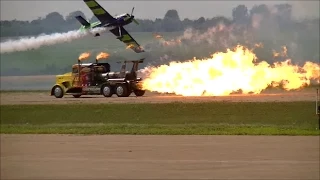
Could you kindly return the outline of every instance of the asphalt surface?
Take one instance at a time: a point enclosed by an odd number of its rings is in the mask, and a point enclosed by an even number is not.
[[[101,95],[85,95],[79,98],[75,98],[71,95],[67,95],[62,98],[55,98],[54,96],[50,96],[50,92],[25,92],[3,93],[0,94],[1,102],[0,100],[1,105],[18,104],[82,104],[87,103],[91,104],[116,103],[159,103],[182,102],[190,102],[194,103],[199,102],[218,102],[216,101],[225,102],[272,102],[281,101],[285,102],[292,101],[315,101],[316,91],[311,89],[301,92],[289,92],[279,91],[281,92],[271,91],[266,93],[260,94],[245,95],[237,94],[227,96],[189,97],[185,97],[176,95],[168,94],[162,94],[151,92],[146,92],[144,96],[140,97],[137,97],[133,95],[129,97],[118,97],[115,95],[109,98],[104,97]]]
[[[87,136],[65,135],[1,135],[1,179],[175,179],[301,179],[319,179],[319,158],[319,136],[308,137],[288,136],[142,136],[120,135]]]

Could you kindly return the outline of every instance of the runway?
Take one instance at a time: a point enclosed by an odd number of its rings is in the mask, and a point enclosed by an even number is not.
[[[319,151],[319,137],[298,137],[280,136],[275,137],[259,136],[145,136],[117,135],[95,136],[47,135],[1,135],[1,179],[103,179],[219,179],[319,179]]]
[[[318,136],[309,137],[287,136],[173,136],[153,136],[109,135],[90,136],[64,135],[9,135],[1,134],[1,179],[309,179],[319,179],[320,140]],[[316,95],[315,89],[311,88],[298,91],[287,92],[278,90],[268,90],[256,95],[240,95],[201,97],[186,97],[169,94],[161,94],[153,92],[148,92],[142,97],[133,96],[121,98],[114,95],[110,99],[102,96],[84,96],[77,98],[66,96],[60,99],[50,96],[50,92],[1,92],[1,105],[54,104],[90,104],[113,103],[159,103],[182,102],[194,103],[209,102],[260,102],[315,101]]]
[[[101,95],[85,95],[79,98],[75,98],[71,95],[67,95],[62,98],[55,98],[54,96],[50,96],[50,92],[23,92],[5,93],[1,93],[1,105],[16,104],[80,104],[87,103],[91,104],[112,103],[159,103],[182,102],[196,103],[199,102],[213,102],[217,101],[234,102],[272,102],[281,101],[285,102],[290,101],[315,101],[316,93],[315,89],[312,89],[299,92],[269,91],[261,94],[257,94],[245,95],[237,94],[226,96],[219,96],[185,97],[177,95],[167,94],[162,94],[151,92],[147,92],[143,97],[137,97],[133,95],[129,97],[118,97],[115,95],[109,98],[104,97]]]
[[[28,92],[0,93],[1,101],[0,100],[1,105],[12,104],[67,104],[92,103],[96,104],[105,103],[159,103],[182,102],[190,102],[194,103],[201,102],[224,101],[235,102],[255,102],[296,101],[315,101],[316,93],[316,88],[302,88],[301,90],[289,91],[282,90],[277,88],[265,90],[260,94],[255,94],[245,95],[237,94],[226,96],[191,97],[187,97],[171,94],[162,94],[155,92],[151,92],[147,91],[143,97],[135,97],[133,94],[129,97],[124,97],[120,98],[114,95],[110,98],[106,98],[101,95],[98,96],[86,95],[79,98],[75,98],[71,95],[67,95],[59,100],[53,96],[50,96],[50,91],[55,81],[56,76],[50,75],[42,75],[40,76],[10,76],[0,77],[1,89],[6,90],[14,89],[17,90],[31,90],[29,89],[38,90],[47,90],[47,92]]]

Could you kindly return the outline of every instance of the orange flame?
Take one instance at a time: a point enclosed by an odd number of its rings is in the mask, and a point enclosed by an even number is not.
[[[105,59],[107,59],[110,55],[107,53],[101,52],[96,56],[96,60]]]
[[[90,57],[90,53],[88,52],[84,52],[86,53],[82,53],[79,57],[78,59],[81,61],[82,61]]]
[[[174,93],[178,95],[189,96],[212,96],[229,95],[240,90],[243,94],[247,94],[251,93],[258,94],[270,86],[272,87],[281,86],[286,90],[291,90],[298,89],[310,84],[310,80],[319,79],[320,73],[320,65],[312,62],[308,62],[302,67],[292,65],[290,60],[269,65],[266,61],[255,63],[258,57],[250,50],[242,46],[238,46],[233,50],[228,49],[227,52],[220,52],[213,54],[211,58],[205,59],[195,59],[188,62],[172,62],[168,65],[163,65],[159,67],[147,67],[150,74],[143,82],[144,89],[152,91],[156,91],[162,93]]]
[[[306,62],[303,67],[303,69],[306,73],[306,77],[309,79],[315,79],[317,83],[320,83],[320,66],[317,64],[310,62]]]
[[[287,53],[287,47],[285,46],[280,47],[282,48],[282,51],[280,52],[275,52],[277,51],[273,50],[273,56],[276,57],[287,57],[288,56]]]
[[[156,33],[154,33],[153,36],[160,41],[162,45],[167,46],[173,46],[181,43],[181,40],[179,39],[172,39],[169,41],[165,40],[162,35],[160,35]]]
[[[154,33],[153,36],[158,39],[163,38],[160,34]]]
[[[263,48],[264,47],[262,43],[260,41],[260,43],[253,45],[258,48]]]
[[[134,45],[133,44],[129,44],[126,48],[127,49],[134,47]]]
[[[161,43],[163,44],[161,45],[168,46],[173,46],[177,45],[181,43],[181,40],[179,39],[173,40],[175,39],[171,39],[170,41],[163,40]]]

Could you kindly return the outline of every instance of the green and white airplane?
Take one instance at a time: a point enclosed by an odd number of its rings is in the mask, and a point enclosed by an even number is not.
[[[133,22],[137,24],[139,24],[134,18],[133,14],[134,8],[134,6],[131,13],[131,14],[126,13],[115,17],[111,16],[107,11],[94,0],[83,0],[97,18],[99,21],[91,23],[90,23],[81,16],[77,16],[75,17],[82,25],[79,30],[90,30],[96,28],[111,28],[110,32],[114,34],[117,38],[118,39],[124,43],[130,48],[137,53],[145,52],[143,49],[133,38],[124,28],[123,26],[127,25]],[[95,37],[100,35],[101,34],[97,33],[96,32]]]

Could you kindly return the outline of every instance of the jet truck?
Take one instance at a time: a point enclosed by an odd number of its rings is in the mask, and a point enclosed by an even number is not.
[[[144,62],[144,57],[143,59],[118,62],[119,63],[123,63],[119,72],[110,72],[110,63],[101,63],[97,59],[95,63],[83,63],[79,58],[77,64],[72,65],[72,72],[67,73],[62,75],[57,75],[55,84],[51,90],[51,96],[55,96],[57,98],[61,98],[65,95],[71,95],[76,98],[78,98],[83,95],[102,95],[105,97],[111,97],[114,93],[119,97],[128,97],[133,93],[137,96],[142,96],[145,94],[145,90],[142,87],[142,78],[137,77],[137,72],[139,64]],[[126,68],[128,63],[132,63],[132,67],[130,71],[127,71]]]

